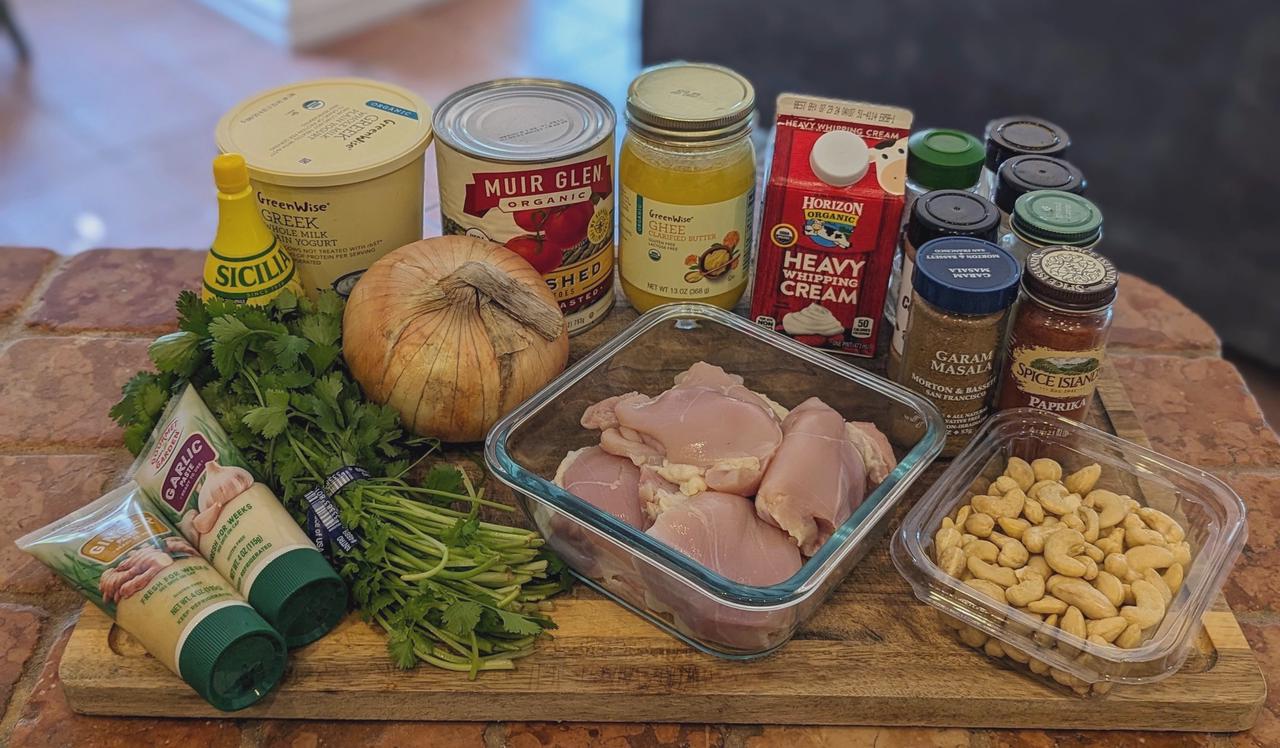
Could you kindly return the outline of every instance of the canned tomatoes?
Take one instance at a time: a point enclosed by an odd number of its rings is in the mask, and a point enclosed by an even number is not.
[[[437,109],[434,119],[443,232],[450,234],[468,234],[500,243],[524,257],[542,274],[566,318],[570,335],[581,332],[604,318],[613,305],[613,186],[615,114],[610,104],[594,91],[570,83],[545,79],[503,79],[473,85],[450,95]]]

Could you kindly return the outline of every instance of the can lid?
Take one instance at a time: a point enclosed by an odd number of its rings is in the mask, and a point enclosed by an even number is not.
[[[434,129],[439,140],[456,150],[488,160],[517,163],[555,161],[572,157],[590,150],[612,135],[617,124],[613,108],[602,95],[585,87],[557,80],[534,78],[511,78],[483,82],[459,90],[441,102],[434,115]]]
[[[259,572],[250,589],[249,602],[284,638],[289,648],[305,645],[321,637],[338,624],[347,609],[347,587],[321,554],[313,548],[296,548],[273,559]]]
[[[870,150],[861,136],[845,130],[833,130],[818,137],[810,150],[809,163],[815,175],[825,183],[835,187],[846,187],[859,181],[869,169],[870,159]]]
[[[986,167],[995,172],[1003,162],[1013,156],[1027,154],[1064,156],[1070,145],[1070,138],[1063,128],[1045,119],[1027,116],[1010,116],[989,121],[986,128]]]
[[[1042,190],[1058,190],[1075,194],[1084,194],[1087,184],[1082,171],[1067,161],[1049,156],[1021,155],[1006,160],[999,168],[994,202],[1005,214],[1012,213],[1015,201],[1025,193]]]
[[[928,191],[913,202],[906,231],[907,239],[917,250],[928,241],[945,236],[967,236],[985,240],[994,240],[1000,223],[1000,214],[996,206],[984,197],[962,190],[951,190]]]
[[[1022,284],[1028,293],[1054,306],[1077,311],[1086,311],[1104,308],[1113,302],[1117,294],[1118,274],[1114,265],[1105,257],[1091,250],[1078,247],[1052,246],[1035,250],[1027,256]]]
[[[920,131],[910,136],[908,143],[907,175],[910,180],[931,189],[962,189],[970,187],[977,183],[985,157],[982,142],[972,135],[959,130],[934,128]]]
[[[1103,223],[1103,215],[1096,205],[1082,196],[1058,190],[1041,190],[1024,194],[1016,199],[1011,218],[1011,227],[1019,234],[1038,244],[1090,245],[1097,241],[1101,234]]]
[[[930,304],[946,312],[975,315],[992,314],[1007,309],[1017,299],[1020,270],[1017,260],[1007,251],[991,242],[971,237],[953,237],[933,239],[918,249],[912,280],[914,291]]]
[[[215,609],[198,622],[188,633],[179,653],[178,668],[181,676],[202,697],[219,710],[234,711],[249,706],[265,696],[280,680],[284,672],[286,660],[286,648],[283,640],[254,609],[237,601]]]
[[[644,69],[631,83],[628,90],[626,110],[628,123],[645,133],[673,140],[693,142],[723,140],[749,130],[755,101],[754,88],[746,78],[727,67],[706,63],[672,62]]]
[[[423,155],[432,137],[431,111],[420,97],[397,85],[357,78],[331,78],[296,83],[261,92],[240,103],[220,119],[214,135],[219,151],[242,153],[252,178],[275,184],[306,187],[339,185],[368,180],[396,170]]]

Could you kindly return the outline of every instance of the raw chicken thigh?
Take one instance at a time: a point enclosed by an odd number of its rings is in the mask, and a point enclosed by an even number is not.
[[[554,482],[572,494],[603,510],[629,525],[642,529],[647,528],[650,522],[642,510],[639,495],[640,470],[629,460],[612,455],[597,447],[587,447],[569,453],[559,466]]]
[[[892,448],[885,435],[871,422],[853,421],[846,424],[846,436],[852,442],[862,458],[866,470],[869,487],[878,486],[898,464]]]
[[[799,570],[803,561],[795,544],[782,532],[758,519],[750,500],[738,495],[706,491],[661,514],[647,533],[734,582],[756,586],[768,586],[787,580]]]
[[[812,555],[852,513],[863,500],[867,486],[863,459],[848,437],[844,417],[817,398],[810,398],[790,412],[782,425],[784,436],[782,443],[761,484],[755,502],[756,511],[762,519],[787,532],[806,556]]]

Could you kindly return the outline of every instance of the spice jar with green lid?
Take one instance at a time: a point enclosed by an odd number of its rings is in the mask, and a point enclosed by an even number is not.
[[[1059,190],[1039,190],[1024,194],[1015,201],[1010,221],[1010,235],[1000,243],[1021,262],[1025,262],[1029,253],[1039,248],[1051,246],[1069,246],[1092,249],[1101,240],[1103,226],[1103,215],[1096,205],[1082,196]]]
[[[1011,226],[1012,213],[1018,198],[1026,194],[1037,191],[1054,190],[1080,195],[1084,195],[1087,184],[1084,174],[1078,167],[1064,160],[1048,156],[1024,155],[1011,158],[1000,167],[993,201],[1001,211],[1000,245],[1008,249],[1014,241]]]
[[[1112,318],[1112,307],[1117,295],[1118,275],[1112,262],[1093,251],[1077,247],[1057,246],[1038,249],[1027,257],[1021,283],[1021,296],[1014,310],[1009,333],[1008,350],[996,401],[999,410],[1022,407],[1034,407],[1081,421],[1089,409],[1102,363]]]
[[[901,244],[902,273],[898,287],[891,289],[896,314],[892,317],[893,330],[887,367],[890,378],[896,378],[901,361],[905,333],[908,325],[912,300],[912,280],[917,249],[931,240],[948,236],[970,237],[995,242],[999,223],[999,211],[991,202],[976,194],[961,190],[935,190],[924,195],[913,204]]]
[[[948,237],[931,240],[918,249],[913,275],[913,300],[898,381],[931,400],[943,415],[948,430],[943,455],[954,455],[967,443],[988,415],[997,373],[996,365],[1009,309],[1018,296],[1019,266],[1011,255],[993,243],[970,237]]]

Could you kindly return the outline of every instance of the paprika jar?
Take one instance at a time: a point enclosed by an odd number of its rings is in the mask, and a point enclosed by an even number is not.
[[[745,78],[726,67],[697,63],[669,63],[644,70],[629,86],[626,110],[627,131],[619,154],[619,275],[624,292],[636,310],[643,312],[664,303],[699,302],[730,310],[741,298],[748,280],[756,170],[754,149],[750,138],[755,90]]]
[[[1033,407],[1080,421],[1087,414],[1105,356],[1105,348],[1112,319],[1112,307],[1117,294],[1117,272],[1111,261],[1091,250],[1075,247],[1057,246],[1038,249],[1027,256],[1021,283],[1021,295],[1014,308],[1005,363],[996,402],[998,411],[1020,407]]]

